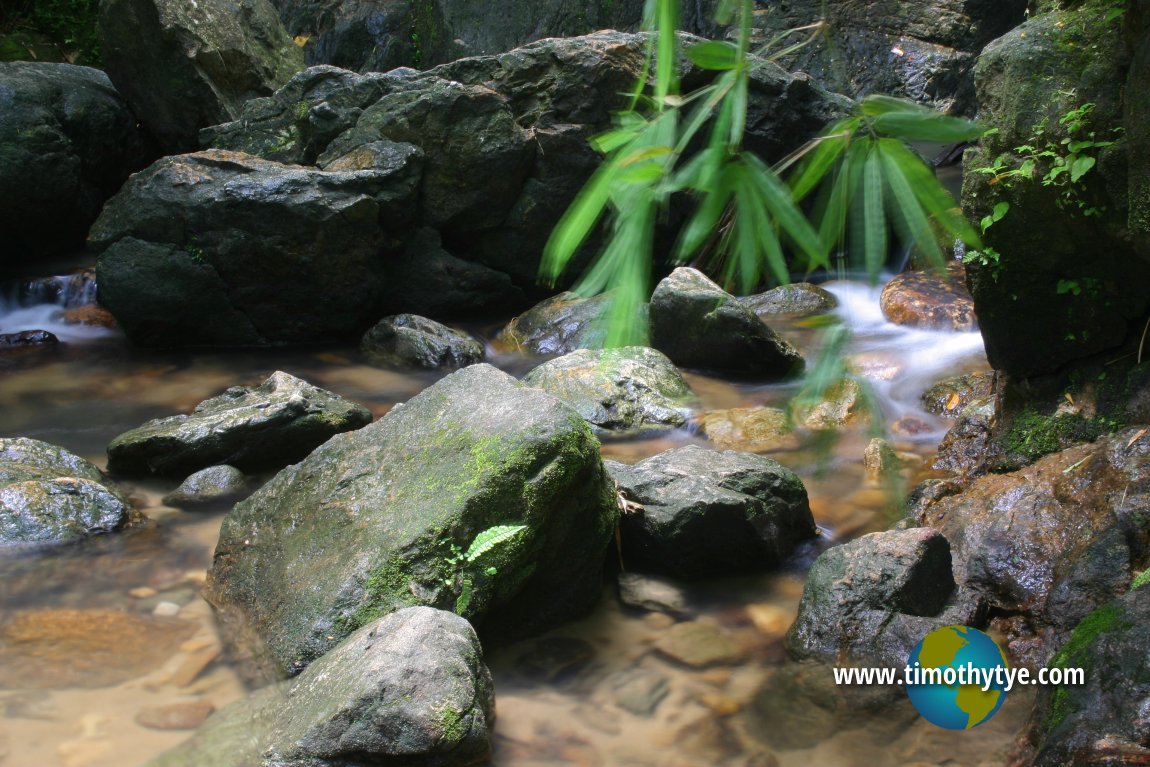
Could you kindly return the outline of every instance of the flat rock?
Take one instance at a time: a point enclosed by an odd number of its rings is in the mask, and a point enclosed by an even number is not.
[[[730,635],[715,625],[700,620],[674,624],[656,643],[655,649],[671,659],[690,667],[698,669],[716,665],[728,665],[737,662],[743,654],[739,646]]]
[[[158,730],[193,730],[199,728],[203,723],[216,709],[214,704],[207,700],[201,699],[190,701],[184,701],[163,705],[149,706],[139,709],[133,720],[141,726]]]
[[[602,348],[606,335],[603,324],[610,299],[607,294],[586,298],[569,291],[548,298],[511,320],[499,333],[495,341],[506,349],[539,356],[564,355],[577,350]]]
[[[797,445],[797,440],[792,436],[793,430],[786,412],[777,408],[762,406],[751,408],[735,408],[705,412],[701,417],[701,432],[719,448],[756,452]]]
[[[779,286],[763,293],[741,297],[737,300],[760,317],[768,317],[781,315],[792,316],[803,316],[828,312],[839,304],[837,300],[829,291],[816,285],[802,282]]]
[[[301,459],[333,435],[362,427],[371,421],[371,413],[365,408],[278,370],[258,387],[231,387],[222,394],[198,404],[191,414],[156,419],[116,437],[108,446],[109,472],[134,475],[182,476],[216,464],[227,464],[248,472],[278,468]]]

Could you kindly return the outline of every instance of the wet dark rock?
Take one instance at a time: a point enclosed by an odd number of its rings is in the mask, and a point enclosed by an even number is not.
[[[649,310],[651,345],[664,353],[677,365],[709,369],[731,374],[781,378],[799,372],[803,366],[803,358],[791,345],[777,335],[750,310],[700,272],[688,267],[680,267],[658,284],[652,296]]]
[[[141,120],[170,154],[198,149],[197,130],[236,117],[245,100],[270,94],[304,66],[302,53],[285,32],[269,0],[197,0],[196,4],[169,0],[111,0],[101,3],[99,21],[102,55],[108,74]]]
[[[334,767],[350,764],[401,764],[428,767],[481,765],[489,761],[494,720],[494,691],[476,633],[465,620],[453,614],[425,607],[412,607],[375,620],[359,629],[296,678],[262,689],[214,714],[189,741],[149,762],[149,767],[195,767],[208,764],[220,767]]]
[[[617,578],[620,602],[627,607],[645,611],[666,613],[675,616],[686,616],[690,614],[686,596],[676,584],[668,580],[655,576],[630,572],[621,572]]]
[[[1034,767],[1059,767],[1066,764],[1113,765],[1138,764],[1148,761],[1146,709],[1150,702],[1150,670],[1146,663],[1146,649],[1150,644],[1150,588],[1142,586],[1115,600],[1105,604],[1082,620],[1050,662],[1056,667],[1084,669],[1084,684],[1040,687],[1038,702],[1024,741],[1031,747]]]
[[[588,666],[595,656],[594,647],[587,641],[573,637],[554,636],[541,638],[530,642],[526,650],[517,656],[514,663],[517,673],[534,683],[551,684],[568,681]]]
[[[957,418],[966,407],[973,405],[978,405],[994,395],[995,377],[994,372],[983,372],[948,377],[935,383],[924,392],[921,399],[924,407],[927,411],[944,417]]]
[[[88,230],[106,200],[111,197],[131,173],[149,162],[150,148],[135,119],[103,71],[66,64],[15,62],[0,64],[0,196],[0,226],[5,238],[0,268],[32,263],[36,257],[81,247]]]
[[[127,499],[94,465],[67,450],[36,440],[21,438],[0,438],[0,544],[59,544],[76,542],[92,535],[119,530],[130,521],[130,507]]]
[[[626,500],[638,506],[624,515],[621,524],[624,558],[631,566],[683,578],[696,578],[742,572],[763,571],[780,565],[800,543],[816,534],[804,486],[798,476],[774,460],[750,453],[715,452],[696,445],[670,450],[633,465],[606,462]]]
[[[598,443],[579,414],[544,392],[524,386],[487,364],[478,364],[457,371],[395,408],[372,426],[332,438],[301,462],[282,471],[257,493],[233,509],[223,524],[205,592],[236,652],[257,665],[243,669],[248,675],[297,672],[361,625],[400,608],[420,604],[454,608],[494,641],[520,637],[555,625],[589,609],[601,595],[602,569],[618,515],[614,493],[600,458]],[[452,545],[465,550],[477,535],[495,525],[526,525],[526,529],[473,563],[452,564]]]
[[[288,33],[294,37],[304,40],[303,50],[307,65],[325,64],[361,72],[385,72],[398,67],[432,63],[423,49],[432,43],[418,39],[419,32],[414,29],[415,3],[408,0],[324,0],[320,2],[309,0],[272,0]],[[435,23],[439,16],[433,15],[423,23]]]
[[[435,370],[454,369],[481,362],[485,355],[482,345],[467,334],[420,316],[409,314],[400,314],[382,319],[366,333],[361,342],[361,350],[372,363],[390,367],[431,369]]]
[[[1017,378],[1052,372],[1102,352],[1116,358],[1139,343],[1150,301],[1144,286],[1150,283],[1150,135],[1145,117],[1147,107],[1139,94],[1148,70],[1144,12],[1115,17],[1084,6],[1042,5],[1044,11],[987,46],[974,69],[981,122],[996,130],[970,148],[964,158],[963,209],[969,220],[978,221],[1003,202],[1010,204],[1008,213],[988,228],[982,240],[999,255],[989,263],[970,265],[969,280],[990,365]],[[1076,197],[1098,215],[1086,215],[1065,199],[1066,185],[1040,183],[1049,166],[1040,162],[1034,180],[1002,183],[992,174],[973,172],[1004,156],[1012,169],[1023,161],[1013,149],[1028,144],[1044,148],[1047,142],[1063,151],[1065,142],[1087,139],[1092,132],[1096,141],[1117,140],[1113,146],[1085,151],[1097,164],[1072,185]],[[1091,103],[1083,128],[1071,135],[1065,115]]]
[[[814,284],[800,282],[777,287],[763,293],[739,298],[740,302],[760,317],[768,317],[780,315],[793,316],[802,316],[827,312],[839,305],[837,299],[828,291]]]
[[[522,353],[538,355],[563,355],[577,350],[602,348],[606,335],[604,322],[610,299],[605,293],[587,299],[573,292],[563,292],[541,302],[510,321],[502,330],[495,341],[502,347]]]
[[[685,405],[693,396],[683,377],[666,356],[648,347],[624,347],[604,350],[582,349],[544,363],[530,371],[523,383],[540,388],[570,405],[600,433],[629,432],[653,428],[680,427],[686,423]]]
[[[951,550],[946,537],[929,527],[874,533],[830,549],[819,556],[809,572],[797,618],[786,637],[786,648],[794,659],[836,663],[874,664],[901,668],[913,647],[931,630],[948,625],[971,623],[975,618],[969,598],[955,602],[955,581],[951,569]]]
[[[716,665],[728,665],[738,661],[745,653],[738,643],[723,629],[711,623],[702,621],[692,621],[673,625],[655,644],[655,649],[666,657],[690,667],[698,669]]]
[[[1052,454],[1017,472],[979,476],[960,493],[941,498],[926,508],[917,521],[938,529],[952,543],[955,580],[1001,613],[1025,616],[1031,632],[1040,636],[1041,643],[1016,647],[1019,656],[1040,666],[1071,629],[1089,613],[1127,589],[1135,569],[1143,567],[1150,555],[1150,536],[1143,522],[1150,505],[1150,440],[1137,429],[1129,429],[1099,441]]]
[[[895,324],[935,330],[971,331],[977,328],[973,301],[966,287],[961,268],[949,268],[945,275],[933,271],[904,272],[891,279],[884,288],[880,297],[880,305],[885,318]]]
[[[128,337],[137,345],[168,347],[199,345],[243,346],[327,341],[357,336],[377,318],[382,271],[379,255],[383,242],[380,219],[409,203],[414,193],[409,169],[333,172],[280,164],[232,152],[209,151],[161,160],[134,176],[106,207],[90,233],[90,245],[100,253],[97,268],[101,302],[116,316]]]
[[[7,334],[0,334],[0,351],[7,349],[50,348],[56,347],[59,343],[58,337],[48,331],[40,330],[30,330]]]
[[[240,500],[247,495],[250,489],[247,477],[237,467],[226,465],[215,465],[198,471],[187,477],[177,488],[162,499],[165,505],[180,507],[192,507],[216,505],[222,505]]]
[[[258,387],[234,387],[197,405],[191,414],[156,419],[116,437],[108,446],[109,472],[130,475],[182,476],[216,464],[227,464],[248,472],[276,469],[303,458],[333,435],[361,427],[371,422],[371,413],[365,408],[278,370]]]
[[[950,471],[962,477],[971,477],[984,473],[997,463],[1000,453],[994,431],[994,419],[981,413],[974,413],[960,417],[952,428],[944,436],[939,446],[934,468]]]

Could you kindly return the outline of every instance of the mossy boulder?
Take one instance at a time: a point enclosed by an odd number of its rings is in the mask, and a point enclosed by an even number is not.
[[[528,373],[524,380],[526,384],[540,388],[570,405],[600,433],[623,433],[651,429],[682,427],[686,422],[686,406],[694,396],[682,375],[665,355],[647,347],[624,347],[602,350],[581,349],[541,364]]]
[[[90,462],[62,448],[36,440],[21,438],[0,438],[0,544],[52,544],[73,543],[95,534],[113,532],[129,523],[131,515],[128,498],[118,489]]]
[[[412,607],[387,615],[359,629],[295,679],[267,687],[215,713],[189,741],[149,762],[148,767],[337,767],[353,764],[406,765],[413,767],[465,767],[489,763],[495,708],[491,676],[483,661],[483,651],[472,627],[457,615],[426,607]]]
[[[108,468],[113,474],[181,476],[223,463],[248,472],[278,469],[303,457],[335,434],[358,428],[370,423],[372,416],[366,408],[281,371],[276,371],[258,387],[235,386],[197,405],[192,413],[155,419],[116,437],[108,446]]]
[[[697,578],[778,568],[799,544],[817,534],[804,485],[797,475],[774,460],[751,453],[732,451],[717,452],[693,445],[664,452],[633,465],[608,462],[608,468],[628,503],[628,512],[620,522],[625,561],[636,568],[683,578]]]
[[[600,595],[603,566],[618,514],[613,488],[599,458],[599,444],[579,414],[545,392],[524,386],[487,364],[478,364],[453,373],[366,428],[332,438],[303,461],[280,472],[256,494],[233,509],[224,522],[205,592],[235,650],[265,673],[295,673],[366,622],[404,607],[423,604],[455,610],[472,621],[483,635],[497,641],[542,630],[587,611]],[[525,528],[472,563],[461,556],[479,534],[501,524]]]

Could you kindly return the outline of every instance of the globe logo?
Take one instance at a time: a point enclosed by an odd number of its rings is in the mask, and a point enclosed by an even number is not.
[[[925,636],[910,653],[904,675],[904,680],[910,701],[924,718],[937,726],[950,729],[970,729],[988,721],[998,710],[1006,698],[1008,663],[1001,649],[990,637],[976,629],[957,625],[936,629]]]

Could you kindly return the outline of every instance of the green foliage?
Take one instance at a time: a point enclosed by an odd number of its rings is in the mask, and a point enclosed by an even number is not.
[[[1148,583],[1150,583],[1150,568],[1143,571],[1132,581],[1130,589],[1133,590],[1143,587]]]
[[[99,65],[101,60],[97,27],[99,0],[17,0],[16,2],[6,3],[0,11],[0,32],[20,29],[31,30],[44,35],[59,48],[63,58],[68,62],[87,65]]]
[[[1074,444],[1091,442],[1103,435],[1116,431],[1121,425],[1117,420],[1103,416],[1086,417],[1079,413],[1065,413],[1049,416],[1030,410],[1025,410],[1014,418],[1000,438],[1001,444],[1008,453],[1018,456],[1030,462]]]
[[[502,525],[491,527],[483,531],[474,538],[469,548],[463,555],[463,562],[473,563],[487,552],[508,541],[522,531],[526,529],[526,525]]]
[[[501,547],[505,547],[522,532],[527,529],[527,525],[496,525],[488,528],[478,533],[465,551],[455,544],[451,544],[451,554],[447,557],[448,573],[444,579],[444,585],[452,589],[459,589],[454,609],[457,614],[464,615],[470,606],[475,593],[476,580],[482,576],[496,576],[499,570],[491,565],[480,572],[471,566],[487,554]]]
[[[1074,667],[1083,669],[1088,679],[1095,666],[1096,659],[1092,651],[1095,642],[1101,635],[1126,629],[1130,625],[1123,612],[1117,605],[1112,603],[1100,607],[1081,621],[1065,644],[1056,652],[1047,667],[1063,669]],[[1069,696],[1064,686],[1059,686],[1053,691],[1046,727],[1048,731],[1058,727],[1069,713]]]
[[[646,329],[638,319],[649,294],[655,224],[664,218],[673,197],[687,196],[695,203],[671,254],[678,264],[693,260],[710,265],[723,281],[747,293],[765,278],[785,284],[791,272],[830,267],[830,252],[837,246],[859,257],[872,277],[876,278],[887,256],[891,228],[902,242],[918,246],[933,264],[944,262],[938,239],[978,244],[978,236],[924,162],[905,145],[903,140],[963,141],[983,133],[974,123],[940,114],[905,101],[878,96],[866,98],[853,116],[837,123],[773,168],[743,147],[751,71],[764,60],[750,55],[752,0],[727,0],[720,5],[719,21],[736,21],[737,41],[705,41],[681,50],[676,27],[678,4],[675,0],[648,0],[645,25],[651,34],[645,64],[628,108],[616,115],[614,128],[592,140],[605,159],[556,227],[545,249],[541,275],[553,285],[592,233],[602,230],[606,245],[575,286],[576,293],[591,295],[609,290],[613,293],[606,345],[643,344]],[[709,83],[681,96],[678,65],[681,52],[698,67],[715,73]],[[784,46],[796,33],[819,33],[821,23],[787,33],[771,43],[779,57],[807,44],[812,37]],[[799,205],[810,195],[814,219],[809,219]],[[649,94],[645,86],[654,66],[654,82]],[[787,183],[779,175],[791,170]]]

